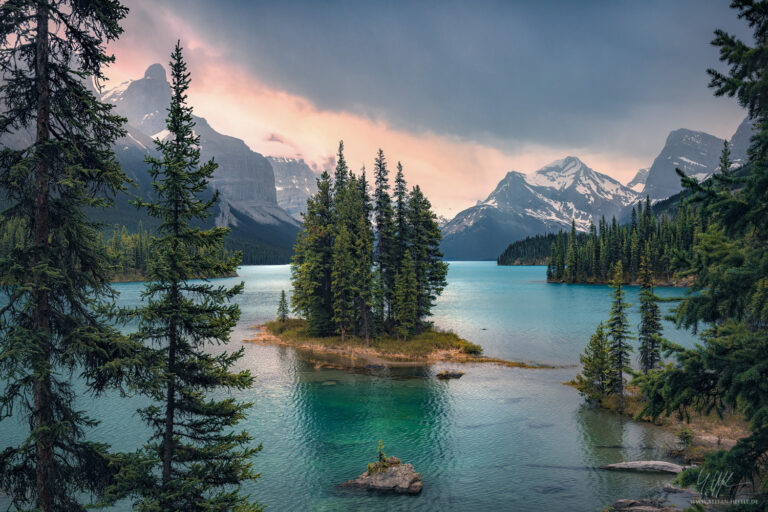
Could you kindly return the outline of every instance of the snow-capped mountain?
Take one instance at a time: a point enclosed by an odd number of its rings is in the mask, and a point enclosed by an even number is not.
[[[633,178],[626,186],[636,192],[641,193],[645,186],[649,172],[649,168],[644,168],[639,170]]]
[[[267,157],[274,171],[277,202],[286,212],[297,220],[301,220],[301,213],[305,213],[307,199],[317,192],[317,174],[307,165],[303,159],[298,159],[279,157]]]
[[[527,236],[570,228],[571,220],[575,221],[577,229],[584,231],[588,229],[590,222],[597,223],[601,215],[608,218],[621,212],[623,208],[637,201],[639,194],[608,176],[592,170],[576,157],[570,156],[554,162],[529,175],[513,171],[507,173],[488,197],[474,206],[461,212],[443,228],[443,251],[448,259],[494,259],[509,243]]]
[[[232,227],[232,237],[276,248],[284,255],[289,255],[300,223],[280,207],[277,201],[274,173],[269,161],[265,157],[249,148],[242,140],[219,133],[203,118],[195,116],[195,132],[200,138],[201,162],[214,158],[218,165],[209,188],[220,191],[220,198],[214,217],[216,225]],[[116,143],[116,154],[123,168],[137,183],[141,195],[150,194],[151,188],[147,167],[143,162],[144,154],[154,152],[153,138],[166,138],[165,121],[171,93],[165,70],[161,64],[152,64],[141,79],[131,80],[103,92],[101,100],[115,105],[115,111],[128,119],[127,134]]]

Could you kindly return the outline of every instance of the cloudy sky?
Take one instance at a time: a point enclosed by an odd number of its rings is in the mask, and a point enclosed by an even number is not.
[[[112,83],[139,77],[154,62],[166,63],[176,38],[182,41],[192,74],[191,103],[218,131],[244,139],[256,151],[273,156],[299,156],[319,167],[333,155],[339,139],[345,140],[348,161],[355,167],[371,165],[376,150],[381,146],[391,161],[402,160],[410,183],[423,186],[440,213],[449,216],[485,197],[509,169],[528,173],[566,155],[577,155],[591,167],[627,183],[640,167],[648,167],[661,149],[669,131],[683,126],[730,138],[745,114],[733,99],[713,97],[705,70],[719,65],[717,49],[709,45],[715,27],[748,37],[748,29],[723,0],[567,1],[338,1],[132,0],[123,38],[109,47],[118,59],[108,72]]]

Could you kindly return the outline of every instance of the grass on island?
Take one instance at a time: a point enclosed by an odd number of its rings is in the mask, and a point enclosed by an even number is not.
[[[370,345],[367,345],[365,339],[357,336],[347,336],[343,345],[340,336],[322,337],[315,337],[307,335],[307,322],[302,319],[289,318],[284,323],[276,319],[265,324],[266,331],[286,344],[298,347],[321,347],[351,352],[371,352],[392,361],[411,361],[434,360],[463,363],[492,363],[515,368],[545,369],[557,367],[548,365],[515,361],[483,356],[481,346],[463,339],[455,333],[433,328],[421,333],[409,336],[406,341],[390,335],[370,339]]]
[[[453,332],[431,329],[421,333],[412,335],[405,340],[389,335],[370,339],[370,346],[366,345],[365,338],[354,336],[347,336],[343,345],[340,336],[322,337],[312,337],[307,334],[307,320],[291,318],[282,323],[279,319],[265,323],[267,330],[284,341],[299,344],[303,343],[323,346],[331,348],[344,348],[348,347],[369,348],[380,354],[400,358],[404,357],[422,359],[440,351],[454,351],[471,356],[479,356],[482,352],[482,347],[463,339]]]

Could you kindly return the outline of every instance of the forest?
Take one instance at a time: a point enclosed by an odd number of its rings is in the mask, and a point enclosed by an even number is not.
[[[632,209],[630,223],[619,225],[614,217],[609,224],[603,217],[596,228],[592,223],[587,233],[578,232],[573,224],[571,231],[532,237],[511,244],[498,259],[498,265],[547,263],[547,279],[551,282],[584,283],[609,283],[614,277],[610,270],[621,260],[624,282],[636,283],[639,277],[641,258],[647,251],[649,267],[657,283],[672,284],[676,282],[675,268],[685,268],[686,262],[691,255],[696,236],[707,228],[707,219],[696,212],[695,206],[688,204],[681,205],[674,215],[655,214],[647,200],[644,207],[642,202]]]

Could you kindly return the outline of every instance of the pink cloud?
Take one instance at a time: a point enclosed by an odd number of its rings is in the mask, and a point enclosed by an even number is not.
[[[572,148],[525,144],[514,141],[477,141],[431,132],[415,133],[393,127],[384,122],[345,112],[320,109],[307,99],[269,86],[226,58],[226,49],[208,43],[177,15],[153,4],[150,12],[140,2],[132,10],[126,23],[124,36],[110,48],[118,59],[107,73],[114,82],[140,77],[148,65],[155,62],[166,63],[177,39],[181,39],[192,76],[190,101],[198,115],[205,117],[219,131],[243,139],[254,151],[273,156],[302,157],[316,169],[323,169],[333,157],[339,141],[344,139],[348,163],[356,170],[365,164],[370,173],[377,148],[382,147],[393,169],[398,160],[403,163],[408,183],[422,186],[439,213],[450,216],[486,197],[508,170],[531,172],[556,159],[572,154],[578,156],[589,166],[624,182],[628,181],[639,168],[648,166],[650,162],[607,151],[598,153]]]

